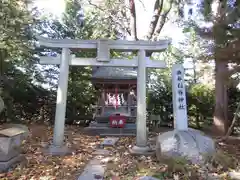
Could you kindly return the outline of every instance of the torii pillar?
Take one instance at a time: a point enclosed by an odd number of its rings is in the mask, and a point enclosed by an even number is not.
[[[146,51],[157,52],[162,52],[168,47],[171,42],[170,40],[163,40],[155,42],[146,41],[106,40],[77,40],[67,39],[57,40],[38,37],[40,45],[52,48],[62,48],[62,55],[55,57],[48,57],[44,56],[40,57],[40,64],[60,64],[60,73],[57,94],[56,113],[55,118],[53,142],[47,152],[56,155],[67,154],[71,152],[64,144],[64,132],[65,120],[67,97],[68,76],[69,72],[69,65],[82,66],[95,66],[118,67],[138,67],[137,88],[137,129],[136,146],[130,151],[136,154],[141,154],[150,150],[147,146],[146,110],[146,68],[166,68],[166,64],[162,61],[152,60],[146,57]],[[138,56],[132,60],[126,59],[110,59],[110,49],[121,51],[138,51]],[[78,58],[70,55],[70,49],[97,49],[97,57],[93,58]]]

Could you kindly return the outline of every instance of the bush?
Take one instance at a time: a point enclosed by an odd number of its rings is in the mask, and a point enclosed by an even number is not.
[[[201,128],[203,124],[208,125],[212,122],[212,117],[214,105],[214,92],[212,87],[206,85],[200,84],[192,85],[186,87],[186,97],[188,109],[189,124],[194,127]],[[158,82],[153,83],[148,91],[147,101],[148,109],[148,114],[157,114],[161,116],[162,124],[168,124],[173,122],[173,117],[172,94],[172,88],[170,79],[160,77]]]
[[[212,122],[212,118],[214,106],[214,92],[213,87],[202,84],[196,84],[188,87],[187,94],[188,113],[189,119],[189,124],[197,128],[200,128],[204,125],[209,126]]]
[[[148,114],[155,114],[160,115],[162,124],[167,124],[171,122],[173,122],[173,116],[172,97],[172,88],[170,80],[163,76],[159,76],[157,81],[152,82],[152,83],[149,89],[148,88],[147,100],[147,104]]]

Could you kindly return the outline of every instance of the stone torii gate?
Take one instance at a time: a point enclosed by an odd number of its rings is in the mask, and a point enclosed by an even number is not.
[[[161,52],[167,49],[171,41],[169,40],[161,40],[156,42],[144,41],[109,40],[101,39],[103,40],[83,40],[61,39],[49,39],[41,37],[38,37],[40,46],[43,46],[51,48],[62,48],[62,54],[55,57],[40,56],[40,64],[60,64],[60,73],[57,92],[57,98],[54,129],[53,143],[49,149],[49,153],[54,154],[62,154],[67,153],[68,149],[64,145],[64,132],[67,94],[69,65],[78,66],[95,66],[118,67],[137,67],[138,71],[137,82],[137,131],[136,146],[132,149],[138,153],[148,151],[147,144],[146,114],[146,68],[166,68],[166,64],[162,61],[152,60],[146,56],[146,51],[151,52]],[[112,49],[123,52],[128,51],[133,52],[138,50],[138,56],[132,60],[126,59],[110,59],[110,50]],[[87,49],[97,49],[97,58],[78,58],[70,54],[70,49],[76,49],[80,50]]]

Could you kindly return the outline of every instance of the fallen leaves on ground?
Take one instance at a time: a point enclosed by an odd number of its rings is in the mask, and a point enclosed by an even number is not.
[[[135,138],[131,137],[122,137],[118,142],[114,150],[113,149],[114,155],[112,161],[108,162],[105,177],[107,180],[111,180],[113,176],[117,177],[121,180],[134,180],[142,176],[152,176],[157,178],[166,180],[169,179],[190,179],[188,180],[197,179],[206,179],[206,172],[213,176],[218,175],[223,179],[227,179],[227,172],[231,168],[237,168],[238,163],[234,160],[240,159],[240,140],[236,141],[219,142],[217,146],[219,152],[216,157],[203,167],[198,166],[190,164],[188,164],[186,160],[182,159],[170,158],[163,160],[160,164],[157,160],[155,156],[132,156],[129,152],[129,148],[135,144]],[[228,167],[226,170],[226,166]]]
[[[93,158],[92,153],[96,147],[103,139],[99,137],[83,135],[81,127],[73,126],[67,126],[65,129],[66,145],[67,145],[76,151],[71,155],[62,157],[45,155],[42,151],[47,148],[47,147],[52,140],[53,134],[53,128],[49,126],[39,125],[32,125],[28,128],[30,129],[30,134],[28,138],[24,143],[23,150],[27,160],[26,164],[9,171],[9,172],[0,174],[0,179],[13,180],[76,180],[84,169],[89,160]],[[106,180],[110,180],[115,178],[115,180],[135,180],[142,176],[153,176],[162,179],[182,179],[185,172],[185,178],[191,177],[187,179],[203,179],[199,176],[200,172],[205,173],[205,171],[200,167],[189,165],[183,166],[184,161],[175,159],[171,160],[171,163],[157,162],[155,156],[132,156],[129,152],[129,148],[135,144],[135,137],[121,137],[115,147],[104,147],[111,151],[113,155],[110,159],[111,159],[107,164],[107,170],[105,174]],[[226,141],[218,142],[218,149],[228,154],[233,159],[240,159],[240,140],[228,140]],[[219,165],[212,164],[208,172],[214,174],[221,174],[223,179],[226,178],[226,169]],[[232,160],[227,159],[228,164]],[[170,167],[170,164],[175,165]]]
[[[82,134],[82,128],[75,126],[66,126],[65,131],[66,142],[65,144],[74,150],[72,155],[59,157],[59,156],[49,156],[43,153],[43,150],[46,149],[49,144],[52,140],[53,134],[53,128],[42,125],[33,125],[29,126],[30,132],[28,139],[24,141],[23,148],[23,152],[27,160],[25,164],[14,169],[9,171],[8,173],[4,173],[0,174],[0,179],[15,180],[53,180],[58,179],[65,180],[76,180],[77,178],[83,170],[86,164],[92,157],[92,153],[96,146],[98,142],[95,137],[89,136]]]

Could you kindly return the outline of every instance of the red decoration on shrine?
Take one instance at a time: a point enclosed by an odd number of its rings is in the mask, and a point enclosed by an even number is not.
[[[117,115],[113,115],[109,117],[110,119],[110,126],[113,128],[121,128],[125,127],[126,121],[126,117],[124,116]]]

